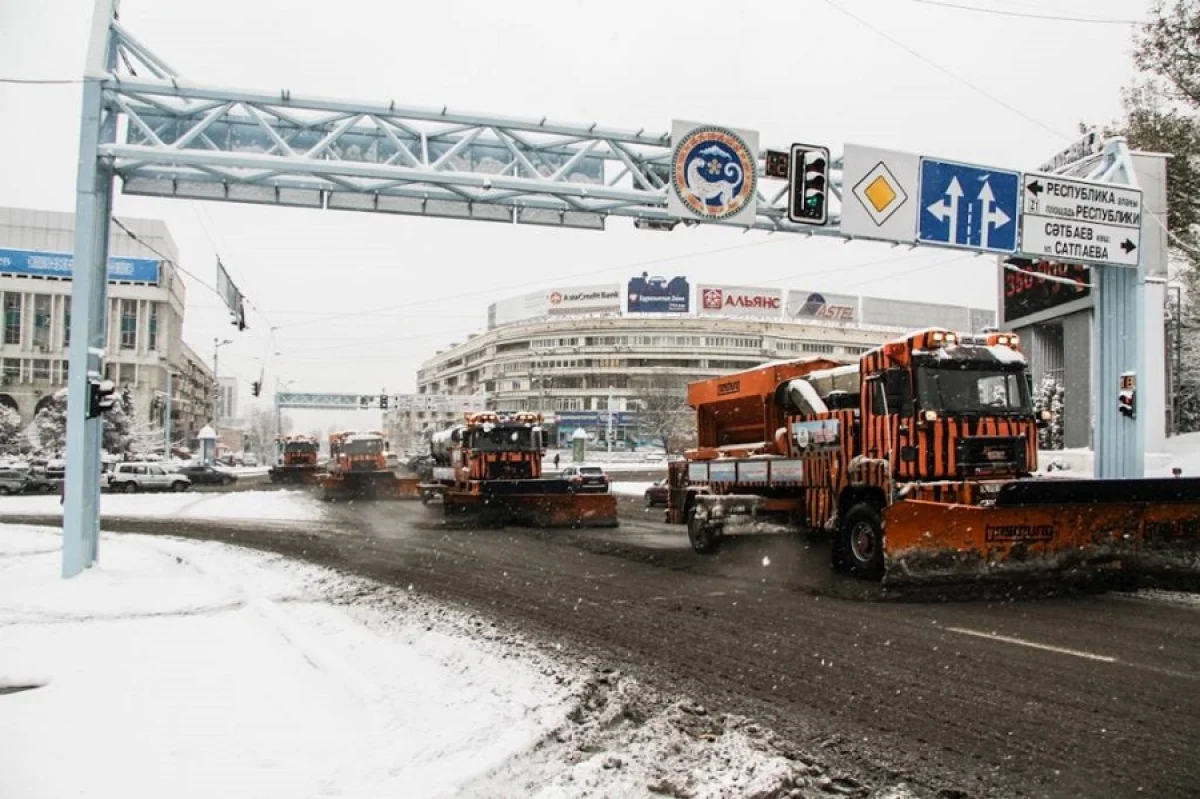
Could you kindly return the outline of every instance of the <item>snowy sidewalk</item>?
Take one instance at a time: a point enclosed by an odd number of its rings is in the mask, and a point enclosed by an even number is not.
[[[0,695],[0,796],[30,799],[72,796],[123,797],[442,796],[531,746],[564,716],[564,689],[551,678],[467,640],[335,604],[340,592],[353,587],[333,573],[223,546],[135,536],[104,536],[102,565],[69,582],[58,579],[59,537],[44,528],[0,526],[0,687],[42,686]]]

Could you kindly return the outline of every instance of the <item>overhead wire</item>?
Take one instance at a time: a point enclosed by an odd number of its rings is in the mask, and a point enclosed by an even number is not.
[[[1089,24],[1133,25],[1142,26],[1151,24],[1141,20],[1086,17],[1028,12],[974,6],[950,2],[943,0],[909,0],[912,2],[925,5],[978,13],[1045,21],[1056,21]]]
[[[193,273],[143,239],[113,215],[109,218],[132,239],[160,257],[163,261],[170,264],[179,271],[195,281],[201,286],[220,298],[216,288]]]
[[[841,6],[833,0],[822,0],[830,7],[859,24],[945,75],[969,88],[973,91],[1037,126],[1059,137],[1072,138],[1053,128],[1002,99],[992,94],[968,79],[961,76],[920,53],[901,41],[857,15]]]

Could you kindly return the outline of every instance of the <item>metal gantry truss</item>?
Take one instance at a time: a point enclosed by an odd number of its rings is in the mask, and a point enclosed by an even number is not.
[[[101,145],[100,155],[110,159],[125,193],[599,229],[609,215],[651,222],[673,222],[666,209],[671,153],[670,135],[567,123],[404,106],[394,102],[368,103],[213,87],[191,83],[114,21],[112,27],[120,72],[93,76],[102,82],[106,111],[122,117],[122,139]],[[760,183],[757,218],[743,228],[837,235],[836,222],[827,230],[788,222],[785,182]]]
[[[120,177],[124,193],[156,196],[389,213],[602,230],[608,217],[632,218],[640,226],[669,229],[681,221],[666,210],[673,147],[669,134],[460,112],[448,108],[422,109],[389,102],[368,103],[216,87],[191,82],[136,38],[118,21],[118,0],[96,0],[83,89],[76,211],[76,250],[73,291],[63,561],[63,576],[75,575],[93,563],[98,553],[100,420],[85,418],[89,381],[102,375],[107,246],[113,182]],[[759,180],[756,217],[730,226],[758,230],[844,237],[840,230],[841,157],[830,162],[830,212],[827,226],[798,225],[787,221],[786,181]],[[1136,186],[1124,142],[1114,141],[1100,153],[1060,171]],[[1132,270],[1097,269],[1128,282]],[[763,155],[757,169],[763,179]]]

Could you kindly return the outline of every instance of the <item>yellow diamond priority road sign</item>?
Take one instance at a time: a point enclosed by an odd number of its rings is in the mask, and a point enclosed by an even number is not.
[[[915,241],[918,209],[913,198],[918,187],[919,156],[911,154],[847,144],[844,151],[843,170],[843,184],[847,189],[847,195],[843,198],[840,230],[843,235],[908,243]]]
[[[885,163],[881,161],[854,186],[853,192],[877,225],[882,225],[907,199],[907,195]]]

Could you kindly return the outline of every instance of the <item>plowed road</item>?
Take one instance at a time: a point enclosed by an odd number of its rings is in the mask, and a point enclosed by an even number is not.
[[[1200,605],[1181,599],[1113,594],[1016,601],[935,603],[883,602],[854,596],[863,586],[829,579],[824,552],[798,538],[740,539],[712,558],[692,554],[681,529],[640,520],[641,510],[630,506],[619,530],[586,532],[451,529],[442,525],[440,508],[399,501],[332,506],[327,524],[259,524],[105,519],[104,529],[167,533],[222,540],[283,552],[415,589],[431,596],[465,604],[666,688],[683,692],[717,709],[750,715],[789,739],[799,751],[874,788],[904,781],[928,796],[1196,796],[1200,788]]]

